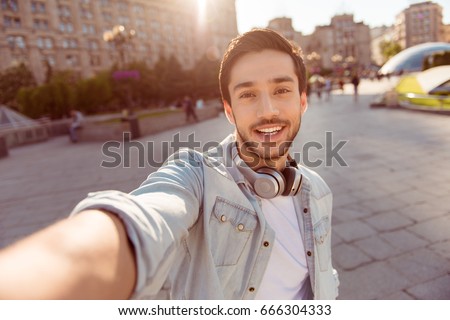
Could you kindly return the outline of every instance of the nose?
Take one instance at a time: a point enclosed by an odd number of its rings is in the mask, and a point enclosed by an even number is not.
[[[279,111],[274,102],[268,94],[264,94],[262,95],[261,96],[260,105],[257,112],[257,117],[260,118],[267,118],[269,119],[275,117],[279,115]]]

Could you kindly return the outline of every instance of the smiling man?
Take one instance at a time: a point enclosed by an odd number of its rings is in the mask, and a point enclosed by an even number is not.
[[[75,208],[71,217],[12,246],[0,253],[0,298],[84,298],[213,299],[335,299],[338,292],[338,278],[331,262],[331,191],[317,174],[297,164],[289,155],[289,147],[299,131],[302,117],[307,107],[305,69],[300,50],[276,32],[264,29],[255,29],[238,37],[231,42],[221,64],[220,85],[226,115],[237,130],[207,154],[185,149],[173,155],[158,171],[151,174],[144,183],[130,194],[114,191],[93,192]]]

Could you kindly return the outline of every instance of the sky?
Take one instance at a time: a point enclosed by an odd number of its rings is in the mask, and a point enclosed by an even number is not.
[[[333,16],[337,14],[349,13],[354,15],[355,22],[362,21],[370,27],[375,27],[385,25],[393,25],[396,15],[408,7],[413,3],[423,2],[424,1],[402,0],[290,0],[236,0],[236,8],[239,34],[248,31],[255,27],[267,27],[269,21],[274,18],[283,17],[291,17],[295,31],[299,31],[306,35],[312,33],[316,25],[329,25]],[[434,0],[433,3],[439,3],[443,8],[443,22],[450,25],[450,0]]]

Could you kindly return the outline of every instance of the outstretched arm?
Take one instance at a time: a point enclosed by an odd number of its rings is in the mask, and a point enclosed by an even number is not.
[[[70,219],[66,219],[22,240],[0,252],[0,299],[125,299],[131,297],[136,281],[136,268],[133,249],[127,237],[123,223],[116,215],[98,210],[89,210],[81,213]]]

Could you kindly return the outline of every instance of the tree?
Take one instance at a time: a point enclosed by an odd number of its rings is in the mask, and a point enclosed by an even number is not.
[[[195,88],[195,92],[197,96],[209,96],[212,94],[219,95],[219,81],[218,79],[220,66],[220,62],[217,60],[213,60],[209,59],[206,55],[203,55],[197,62],[192,72],[192,77],[194,78]]]
[[[379,47],[385,62],[395,55],[403,50],[400,44],[396,42],[392,41],[381,41]]]
[[[32,87],[36,86],[36,82],[34,77],[32,73],[25,64],[19,64],[21,65],[11,67],[7,69],[0,73],[0,103],[15,107],[17,106],[17,102],[16,97],[18,93],[21,88]]]

